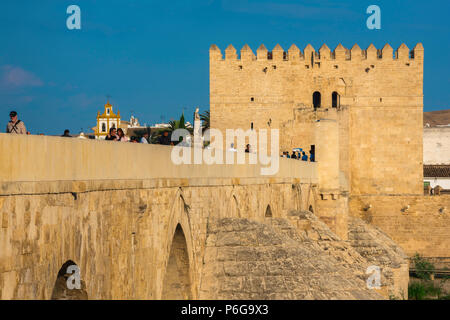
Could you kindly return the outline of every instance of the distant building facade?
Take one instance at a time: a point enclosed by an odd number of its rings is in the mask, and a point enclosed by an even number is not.
[[[429,185],[432,188],[439,186],[443,189],[450,190],[450,165],[424,165],[424,180],[425,186]]]
[[[439,186],[446,190],[450,190],[450,125],[446,126],[444,125],[428,126],[425,124],[423,138],[424,183],[425,189],[428,185],[432,188]]]
[[[436,126],[434,127],[425,127],[423,134],[423,159],[424,165],[450,165],[450,126]]]
[[[113,111],[113,107],[108,101],[104,107],[104,111],[101,115],[98,111],[97,118],[97,125],[94,129],[96,139],[105,139],[109,132],[110,128],[119,128],[121,124],[120,111],[118,111],[116,115]]]

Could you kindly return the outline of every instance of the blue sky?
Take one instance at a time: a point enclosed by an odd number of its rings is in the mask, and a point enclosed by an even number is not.
[[[111,95],[111,101],[115,107],[120,109],[122,117],[128,120],[132,112],[144,123],[151,124],[178,117],[183,110],[189,120],[196,106],[203,110],[209,109],[209,46],[216,43],[223,51],[230,42],[239,50],[246,42],[255,50],[263,42],[270,50],[278,43],[287,50],[293,42],[302,49],[310,42],[317,50],[324,42],[332,49],[340,43],[349,48],[356,42],[364,49],[372,42],[380,49],[388,42],[395,49],[404,41],[411,49],[418,41],[425,45],[425,111],[448,109],[450,98],[450,45],[450,1],[444,0],[417,1],[413,0],[366,1],[362,0],[335,1],[327,0],[310,1],[274,0],[263,1],[243,0],[154,1],[148,0],[1,0],[0,6],[0,123],[9,121],[8,112],[15,108],[32,133],[61,134],[66,127],[74,133],[94,127],[97,111],[102,110],[107,95]],[[75,4],[81,8],[82,29],[71,31],[66,28],[67,6]],[[373,3],[381,7],[382,30],[368,30],[366,8]]]

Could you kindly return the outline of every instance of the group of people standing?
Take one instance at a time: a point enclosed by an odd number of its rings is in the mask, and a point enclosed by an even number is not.
[[[296,153],[294,150],[290,156],[288,151],[284,151],[281,157],[286,158],[295,159],[304,161],[308,161],[308,156],[307,156],[305,151],[299,152]],[[309,161],[311,162],[315,162],[315,156],[314,152],[310,151]]]
[[[139,139],[135,137],[132,137],[131,139],[126,136],[122,128],[115,129],[114,127],[110,129],[108,134],[105,138],[106,141],[113,141],[124,142],[139,143],[148,144],[149,133],[145,132],[143,136]]]
[[[105,138],[106,141],[112,141],[125,142],[138,143],[149,144],[149,133],[145,132],[141,138],[134,137],[128,138],[125,134],[122,128],[115,129],[114,127],[110,129],[108,134]],[[21,134],[30,134],[26,129],[25,125],[22,121],[18,119],[18,115],[16,111],[10,111],[10,120],[7,124],[6,133]],[[290,156],[288,151],[284,151],[281,157],[285,158],[296,159],[304,161],[308,161],[308,157],[304,151],[300,152],[293,151]],[[164,145],[174,145],[169,135],[169,131],[164,131],[162,135],[159,138],[159,144]],[[315,153],[312,149],[310,152],[309,161],[315,162]],[[62,137],[71,137],[69,130],[65,130],[65,131]],[[250,153],[250,145],[247,143],[245,151],[246,153]],[[233,143],[228,151],[237,151],[234,147]]]
[[[149,139],[150,135],[149,132],[145,132],[142,137],[138,138],[139,137],[134,137],[128,138],[124,133],[123,129],[119,128],[111,128],[108,135],[105,138],[105,140],[109,141],[128,142],[135,143],[150,144]],[[161,135],[158,140],[158,144],[165,145],[174,145],[169,134],[169,131],[165,130]]]

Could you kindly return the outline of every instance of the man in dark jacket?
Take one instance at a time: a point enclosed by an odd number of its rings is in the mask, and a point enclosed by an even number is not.
[[[159,140],[159,144],[164,145],[170,145],[171,143],[171,138],[169,137],[169,133],[168,131],[164,131],[162,136],[160,136]]]
[[[118,139],[117,132],[116,128],[112,127],[114,128],[110,128],[109,134],[105,137],[105,140],[110,141],[117,141]]]

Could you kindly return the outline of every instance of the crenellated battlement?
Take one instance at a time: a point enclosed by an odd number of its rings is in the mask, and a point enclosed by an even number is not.
[[[294,44],[284,48],[278,44],[271,48],[261,45],[256,50],[244,45],[240,51],[230,44],[224,51],[213,45],[210,50],[210,102],[211,126],[224,132],[228,129],[259,130],[279,129],[279,153],[300,148],[308,155],[315,154],[319,169],[325,158],[326,168],[319,172],[319,186],[320,196],[327,204],[332,204],[332,190],[353,195],[418,195],[423,193],[423,138],[423,93],[424,47],[419,43],[411,49],[403,43],[396,49],[389,44],[377,47],[373,44],[363,48],[356,44],[348,48],[341,44],[331,49],[326,43],[315,48],[310,44],[300,48]],[[317,124],[321,129],[317,134]],[[336,211],[340,213],[344,206]]]
[[[256,51],[256,56],[247,43],[240,51],[240,56],[237,51],[231,44],[225,49],[225,57],[219,48],[215,45],[210,46],[210,60],[213,61],[227,60],[232,61],[265,61],[269,60],[276,61],[297,61],[302,60],[309,61],[309,59],[317,62],[330,60],[341,61],[348,61],[377,60],[390,61],[394,60],[401,61],[413,60],[418,61],[423,61],[424,55],[424,47],[420,42],[411,50],[403,43],[395,52],[391,46],[387,44],[381,49],[377,49],[372,43],[367,49],[363,50],[356,43],[351,49],[345,48],[341,43],[332,51],[325,43],[319,50],[315,50],[313,46],[309,44],[302,51],[294,44],[286,51],[278,44],[270,51],[262,44]]]

